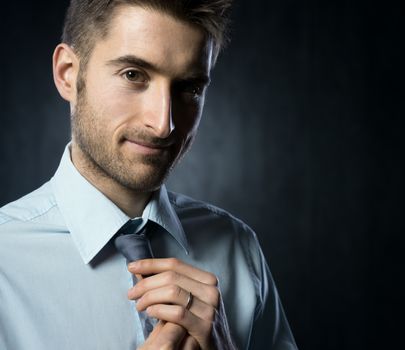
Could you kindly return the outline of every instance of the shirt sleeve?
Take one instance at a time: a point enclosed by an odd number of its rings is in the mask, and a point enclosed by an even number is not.
[[[251,349],[261,349],[265,348],[271,350],[296,350],[297,348],[294,338],[291,331],[282,306],[275,283],[257,238],[255,233],[252,231],[252,238],[250,242],[250,248],[252,260],[252,266],[254,270],[254,274],[257,300],[255,312],[253,329],[251,341]]]

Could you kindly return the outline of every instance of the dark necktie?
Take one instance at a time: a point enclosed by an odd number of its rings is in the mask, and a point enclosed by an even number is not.
[[[151,223],[150,221],[138,232],[134,233],[138,225],[131,220],[130,220],[120,229],[114,241],[114,243],[118,251],[127,259],[127,263],[142,259],[153,258],[153,256],[149,240],[147,236],[147,230],[150,229]],[[148,337],[157,321],[156,319],[150,317],[144,312],[140,312],[139,314],[143,329],[145,339]],[[137,280],[135,276],[133,276],[133,283],[136,284]]]
[[[142,259],[154,258],[147,235],[147,230],[150,225],[149,221],[139,232],[134,233],[134,232],[138,225],[133,223],[131,219],[120,229],[114,242],[116,247],[120,252],[126,258],[128,263],[134,261]]]

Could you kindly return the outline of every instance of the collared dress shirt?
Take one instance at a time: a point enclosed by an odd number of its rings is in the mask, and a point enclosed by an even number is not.
[[[80,174],[71,161],[68,144],[54,177],[40,188],[16,201],[8,204],[0,209],[0,350],[133,350],[144,342],[142,327],[134,302],[127,299],[127,292],[133,283],[124,258],[114,247],[112,238],[130,218]],[[152,196],[141,217],[131,219],[139,223],[139,229],[150,219],[160,227],[150,237],[155,257],[176,257],[196,267],[213,273],[217,276],[232,336],[239,350],[247,348],[255,319],[259,316],[267,299],[272,315],[267,334],[269,350],[296,349],[295,344],[278,297],[277,291],[254,232],[248,226],[225,211],[213,206],[182,195],[168,192],[164,185]]]

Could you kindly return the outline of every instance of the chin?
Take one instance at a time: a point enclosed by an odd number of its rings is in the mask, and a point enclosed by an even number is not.
[[[140,170],[138,166],[138,170],[129,171],[123,176],[115,176],[116,181],[120,183],[123,186],[133,191],[138,192],[151,192],[156,190],[160,188],[168,176],[169,172],[167,168],[164,169],[151,166],[147,166],[148,169],[144,169]],[[127,176],[130,174],[135,174],[132,176]]]

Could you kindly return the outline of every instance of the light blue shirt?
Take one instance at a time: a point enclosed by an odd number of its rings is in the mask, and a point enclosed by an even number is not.
[[[131,276],[127,270],[125,258],[114,248],[111,239],[130,218],[79,173],[71,162],[69,148],[66,147],[60,165],[52,179],[37,190],[14,202],[8,204],[0,209],[0,350],[132,350],[144,342],[144,338],[140,318],[133,301],[127,300],[127,291],[133,284]],[[145,209],[141,218],[136,218],[140,227],[150,220],[160,225],[161,229],[151,236],[151,246],[156,257],[176,257],[194,266],[213,273],[217,276],[232,336],[240,350],[248,348],[249,340],[254,322],[263,309],[266,298],[273,313],[272,323],[268,325],[268,350],[295,349],[295,344],[283,312],[275,286],[254,232],[245,224],[223,210],[203,202],[197,201],[182,195],[168,192],[163,185],[153,196]]]

